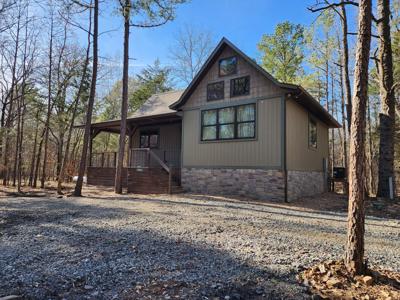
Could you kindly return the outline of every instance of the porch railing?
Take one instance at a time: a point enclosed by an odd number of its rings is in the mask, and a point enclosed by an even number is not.
[[[117,157],[117,152],[104,152],[100,153],[92,153],[91,158],[90,166],[93,167],[110,168],[114,168],[116,167]]]
[[[166,171],[168,175],[168,192],[171,193],[172,191],[172,184],[175,179],[180,185],[180,171],[179,167],[172,164],[168,164],[165,160],[166,156],[166,151],[161,151],[158,155],[155,150],[148,148],[133,148],[130,153],[129,167],[136,168],[143,168],[160,167]],[[162,153],[162,159],[160,156]]]
[[[124,160],[124,167],[141,169],[142,168],[157,168],[161,167],[168,175],[168,188],[170,194],[172,190],[172,185],[174,181],[180,184],[180,151],[167,151],[158,149],[142,148],[134,148],[129,150],[128,156]],[[101,153],[92,153],[90,161],[90,166],[100,168],[115,168],[117,161],[117,152],[105,152]]]

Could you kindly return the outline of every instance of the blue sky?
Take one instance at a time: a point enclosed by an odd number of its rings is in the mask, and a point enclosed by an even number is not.
[[[264,33],[272,33],[277,23],[287,20],[309,26],[315,19],[317,15],[306,10],[308,6],[315,3],[315,0],[193,0],[178,7],[175,20],[161,27],[149,29],[132,29],[130,41],[130,57],[136,59],[131,61],[130,75],[137,73],[145,66],[152,63],[158,57],[162,64],[168,65],[172,63],[168,58],[168,50],[173,43],[173,39],[177,32],[186,25],[190,25],[200,30],[204,29],[210,31],[217,42],[224,36],[230,40],[252,58],[258,58],[257,45]],[[117,29],[113,31],[100,36],[100,56],[105,57],[110,57],[122,59],[122,36],[123,32],[121,16],[108,6],[101,8],[100,32]]]

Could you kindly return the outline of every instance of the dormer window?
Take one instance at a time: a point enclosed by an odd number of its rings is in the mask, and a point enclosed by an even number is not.
[[[219,62],[219,76],[226,76],[234,74],[236,74],[237,70],[237,57],[235,56],[231,57],[230,57],[222,59]]]
[[[211,83],[207,85],[207,101],[213,101],[217,100],[224,99],[224,81],[220,81],[220,82]]]

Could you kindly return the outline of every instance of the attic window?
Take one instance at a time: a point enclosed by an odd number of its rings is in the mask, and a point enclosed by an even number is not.
[[[234,74],[236,74],[237,68],[237,57],[235,56],[231,57],[230,57],[222,59],[219,62],[219,76],[226,76]]]
[[[224,81],[219,81],[221,82],[217,82],[208,84],[207,89],[207,100],[210,101],[219,100],[224,98]]]
[[[249,95],[250,91],[250,76],[244,76],[246,77],[235,78],[231,80],[231,97],[233,97],[245,95]]]

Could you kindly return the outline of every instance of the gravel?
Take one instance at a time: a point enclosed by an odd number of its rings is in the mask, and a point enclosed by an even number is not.
[[[247,299],[310,299],[306,288],[297,283],[296,276],[300,270],[324,260],[341,259],[345,242],[346,215],[342,212],[305,211],[300,207],[263,203],[240,201],[228,198],[199,196],[182,194],[178,196],[98,196],[82,198],[66,197],[0,197],[0,297],[14,295],[29,299]],[[371,217],[366,220],[366,254],[370,264],[400,272],[400,219],[384,219]]]

